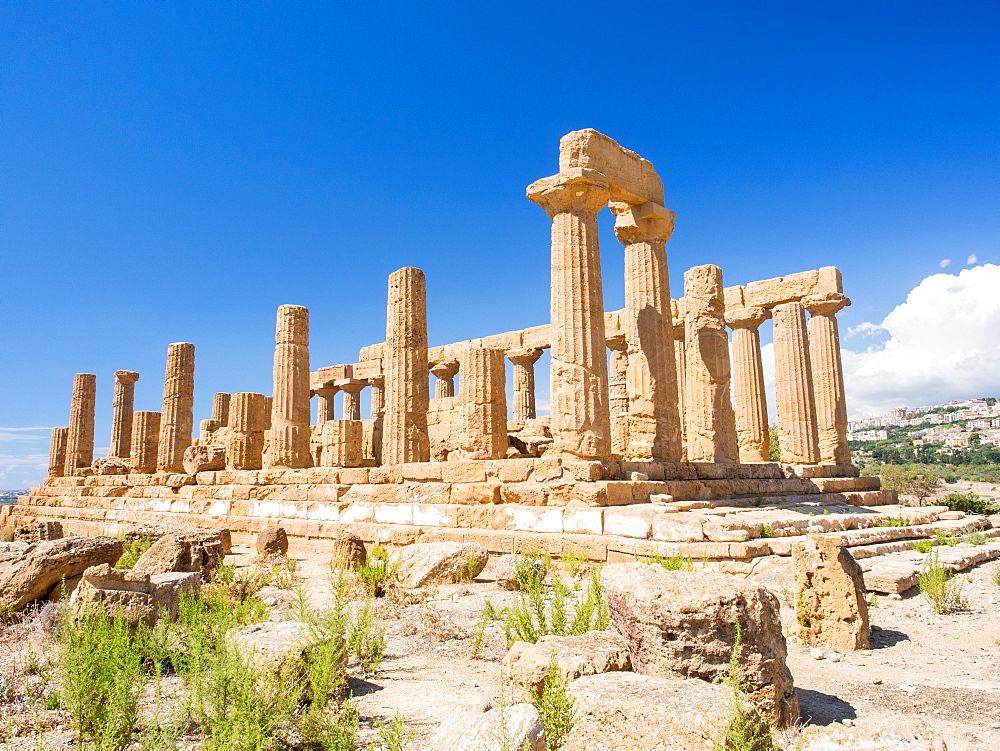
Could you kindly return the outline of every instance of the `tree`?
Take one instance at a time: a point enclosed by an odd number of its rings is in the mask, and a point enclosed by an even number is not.
[[[970,446],[977,446],[981,444],[981,435],[977,432],[972,432],[969,437],[968,442]]]

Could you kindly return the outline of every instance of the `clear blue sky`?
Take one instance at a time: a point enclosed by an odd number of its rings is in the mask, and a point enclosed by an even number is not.
[[[383,340],[386,274],[407,264],[427,271],[431,343],[442,343],[542,323],[548,316],[548,219],[523,196],[526,184],[556,171],[558,138],[567,131],[593,126],[653,161],[666,185],[667,205],[679,215],[668,249],[674,290],[692,264],[717,263],[729,285],[824,265],[840,266],[854,307],[843,313],[844,326],[882,318],[946,257],[997,260],[998,37],[1000,4],[908,2],[388,3],[5,2],[0,10],[0,165],[0,257],[5,301],[0,310],[0,426],[13,427],[65,425],[73,372],[99,374],[98,446],[107,446],[113,370],[138,369],[137,409],[159,409],[166,343],[191,340],[197,347],[197,418],[206,417],[213,391],[270,391],[274,310],[281,303],[304,304],[312,310],[313,365],[352,361],[359,346]],[[603,235],[607,309],[622,305],[621,252],[606,220]],[[29,450],[27,439],[0,444],[3,456]]]

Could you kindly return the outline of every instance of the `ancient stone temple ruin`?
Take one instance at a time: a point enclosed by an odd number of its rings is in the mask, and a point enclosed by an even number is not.
[[[389,545],[448,540],[474,541],[497,553],[528,548],[611,561],[652,554],[679,554],[732,564],[790,552],[790,538],[808,531],[874,526],[869,507],[895,503],[895,493],[879,490],[878,478],[859,477],[847,447],[845,398],[836,313],[848,304],[837,268],[827,267],[726,287],[719,267],[705,264],[685,271],[683,290],[669,290],[666,245],[674,228],[674,213],[664,206],[663,184],[650,162],[591,129],[561,139],[558,173],[529,185],[527,195],[551,220],[551,314],[548,324],[429,347],[424,272],[404,267],[389,276],[385,341],[362,348],[354,362],[310,368],[308,309],[284,304],[277,312],[272,394],[216,393],[211,414],[194,433],[195,344],[169,344],[161,412],[132,412],[136,372],[116,371],[111,456],[94,459],[95,375],[75,375],[68,427],[53,430],[49,478],[8,512],[15,523],[52,519],[79,533],[117,532],[125,524],[174,522],[230,529],[239,536],[279,523],[297,544],[321,545],[344,530]],[[625,258],[625,308],[604,310],[597,215],[609,205]],[[776,404],[766,404],[759,329],[772,324],[777,384]],[[536,413],[536,362],[549,349],[551,413]],[[772,461],[768,424],[776,422],[781,456]],[[362,391],[370,390],[370,415],[362,416]],[[508,371],[514,388],[508,405]]]

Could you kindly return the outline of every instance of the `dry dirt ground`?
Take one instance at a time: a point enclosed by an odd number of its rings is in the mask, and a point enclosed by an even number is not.
[[[893,715],[920,715],[945,739],[951,751],[1000,749],[1000,587],[993,581],[1000,564],[983,564],[963,574],[968,610],[948,615],[937,615],[915,589],[899,600],[880,597],[872,611],[873,649],[845,655],[832,654],[816,660],[802,644],[789,639],[789,665],[797,686],[805,726],[840,722],[862,726]],[[362,718],[362,739],[372,741],[374,724],[400,713],[418,737],[409,749],[418,750],[444,716],[458,706],[495,698],[500,694],[499,665],[506,650],[500,623],[487,626],[477,658],[473,658],[476,625],[487,597],[498,611],[517,596],[494,585],[488,567],[476,582],[424,589],[425,601],[411,604],[380,603],[379,610],[388,628],[387,657],[375,674],[363,675],[353,670],[350,685]],[[4,681],[27,663],[29,650],[51,650],[36,630],[21,628],[6,629],[0,636],[0,740],[2,750],[75,748],[65,712],[43,708],[45,690],[28,681],[29,700],[23,697],[21,676],[5,694]],[[312,605],[320,606],[332,596],[326,556],[294,550],[300,586],[306,587]],[[270,604],[273,598],[272,618],[281,618],[295,593],[268,587],[258,595]],[[791,633],[795,616],[790,607],[790,583],[769,581],[781,601],[786,633]],[[226,563],[246,566],[252,558],[252,549],[237,545]]]

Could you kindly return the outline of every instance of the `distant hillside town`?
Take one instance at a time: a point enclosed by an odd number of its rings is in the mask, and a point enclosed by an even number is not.
[[[882,441],[905,436],[917,447],[933,444],[948,449],[982,446],[1000,447],[1000,405],[994,396],[911,409],[898,408],[883,416],[867,418],[850,422],[848,426],[848,440],[854,442],[867,442]]]

